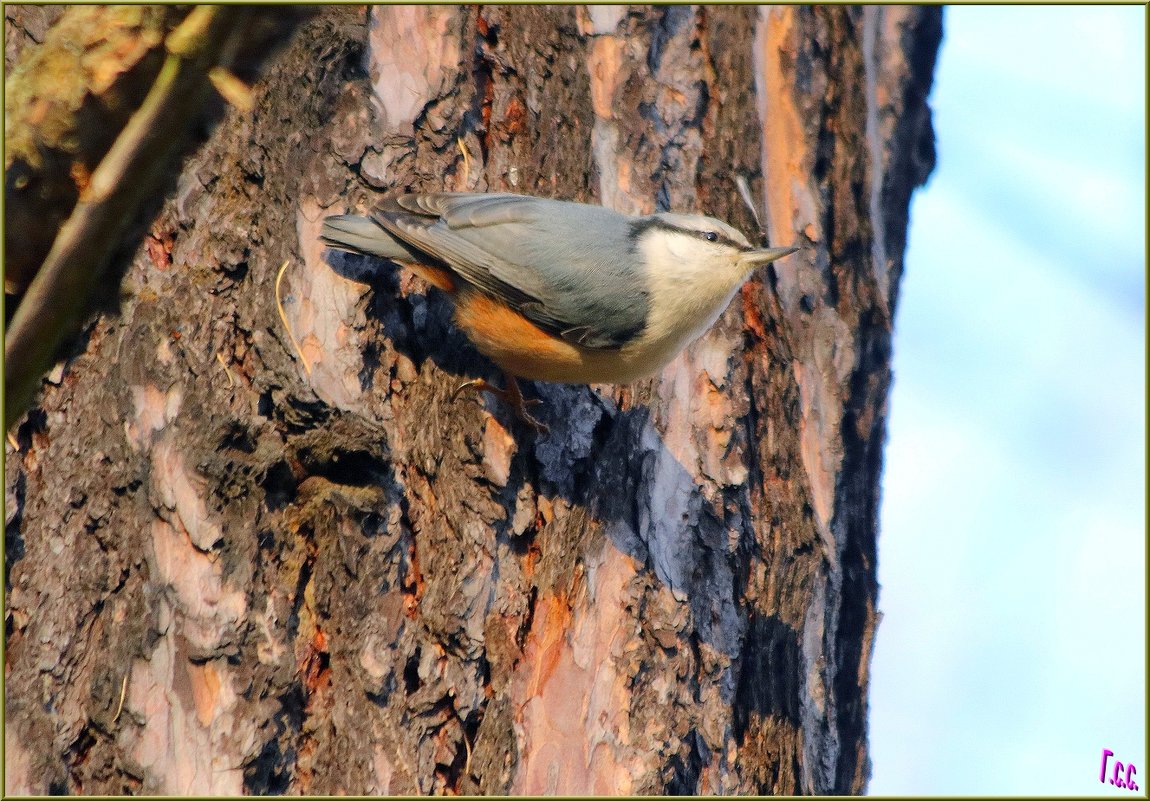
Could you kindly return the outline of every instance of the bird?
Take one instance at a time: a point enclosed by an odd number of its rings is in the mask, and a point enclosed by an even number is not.
[[[391,195],[367,215],[345,214],[325,217],[319,239],[328,247],[402,264],[452,298],[455,323],[479,351],[503,370],[507,381],[503,390],[480,378],[459,386],[453,397],[465,389],[486,391],[506,401],[520,420],[541,433],[549,429],[530,415],[516,379],[575,384],[628,384],[658,372],[689,344],[708,330],[756,268],[798,251],[798,247],[755,247],[738,229],[710,216],[667,212],[632,217],[598,205],[506,193],[436,192]]]

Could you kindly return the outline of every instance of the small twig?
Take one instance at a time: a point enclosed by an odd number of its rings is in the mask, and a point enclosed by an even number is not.
[[[221,364],[229,381],[229,387],[234,387],[235,383],[233,379],[230,371],[223,357],[222,352],[216,352],[216,360]]]
[[[462,732],[462,738],[465,746],[466,754],[464,770],[464,774],[471,775],[472,748],[467,736],[466,731]],[[457,716],[462,724],[462,719],[456,712]]]
[[[229,103],[244,112],[249,112],[253,109],[255,104],[254,95],[251,88],[229,70],[221,66],[216,66],[209,71],[208,76],[216,90]]]
[[[750,211],[757,225],[760,236],[760,242],[762,246],[768,245],[768,236],[764,226],[756,204],[754,202],[747,179],[744,175],[738,174],[735,179],[736,186],[744,203]]]
[[[450,710],[460,725],[460,730],[463,742],[465,746],[465,763],[463,771],[465,775],[471,775],[471,765],[473,753],[471,744],[468,737],[466,729],[466,723],[455,704],[455,699],[453,694],[449,695],[451,701]]]
[[[206,39],[210,35],[214,19],[209,7],[201,6],[192,11],[165,39],[165,47],[173,55],[185,58],[192,58],[201,47]]]
[[[112,721],[114,723],[118,720],[123,708],[126,696],[126,691],[128,680],[128,674],[126,673],[123,678],[119,697],[119,701],[117,709]]]
[[[468,152],[464,144],[462,137],[457,137],[457,147],[462,155],[464,164],[463,179],[463,189],[466,190],[469,182],[470,169],[471,165],[471,160]]]
[[[292,344],[304,367],[306,374],[310,377],[311,371],[311,367],[303,353],[301,347],[296,339],[289,323],[283,306],[281,300],[280,288],[283,276],[290,263],[286,260],[278,272],[275,284],[275,299],[277,308],[282,324],[287,332]]]

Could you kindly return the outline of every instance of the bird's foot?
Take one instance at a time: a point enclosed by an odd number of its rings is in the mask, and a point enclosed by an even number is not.
[[[549,427],[532,417],[527,410],[528,406],[540,405],[542,401],[535,399],[525,399],[515,377],[505,373],[507,384],[506,388],[500,388],[481,378],[468,381],[460,385],[452,394],[453,401],[464,391],[479,391],[486,392],[497,397],[509,405],[517,418],[538,433],[544,434],[549,433]]]

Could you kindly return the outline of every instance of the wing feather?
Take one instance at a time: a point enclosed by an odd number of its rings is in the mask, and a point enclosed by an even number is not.
[[[438,193],[397,196],[375,213],[374,220],[398,238],[442,262],[482,292],[512,306],[545,330],[587,348],[616,348],[640,333],[646,321],[648,297],[643,276],[629,256],[634,247],[630,219],[601,207],[508,194]]]

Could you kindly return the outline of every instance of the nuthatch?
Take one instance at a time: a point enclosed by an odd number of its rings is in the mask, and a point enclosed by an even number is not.
[[[547,429],[527,415],[515,377],[562,383],[628,383],[657,372],[715,321],[756,267],[795,252],[797,248],[756,248],[735,228],[709,216],[667,213],[632,218],[603,207],[510,194],[436,193],[400,195],[389,199],[369,217],[342,215],[325,218],[320,239],[331,247],[402,263],[453,298],[457,324],[479,350],[507,373],[507,390],[499,390],[481,379],[463,385],[491,392],[512,403],[519,418],[542,432]]]

